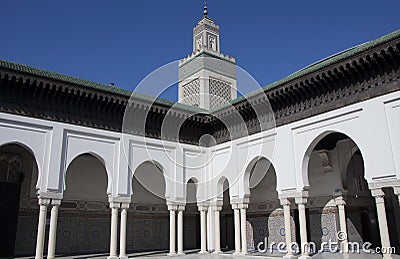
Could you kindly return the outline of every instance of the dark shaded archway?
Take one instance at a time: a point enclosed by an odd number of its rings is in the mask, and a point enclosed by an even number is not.
[[[197,189],[198,191],[197,185],[198,179],[192,178],[187,182],[186,189],[186,205],[184,213],[184,245],[183,243],[184,250],[200,249],[200,237],[201,239],[200,232],[200,214],[198,210],[197,203]]]
[[[279,201],[277,189],[277,179],[275,170],[270,161],[264,157],[259,157],[254,159],[250,162],[246,171],[248,183],[250,194],[250,202],[248,210],[247,209],[248,247],[249,251],[257,249],[257,245],[261,242],[266,242],[267,247],[273,242],[277,243],[284,242],[284,224],[282,212],[280,210],[281,206]]]
[[[13,257],[17,255],[30,255],[34,254],[35,248],[37,221],[37,211],[33,209],[28,209],[31,199],[37,201],[35,192],[38,173],[38,169],[36,160],[31,150],[22,144],[16,143],[4,145],[0,147],[0,227],[1,231],[0,240],[0,257]],[[24,200],[22,208],[20,206],[21,200]],[[27,227],[31,223],[35,224]]]
[[[167,208],[165,196],[166,186],[164,175],[164,168],[158,161],[145,161],[136,168],[133,175],[132,186],[133,195],[128,214],[127,231],[127,252],[157,251],[168,250],[169,246],[169,213]]]
[[[58,254],[78,254],[108,252],[109,248],[110,234],[110,214],[107,191],[108,180],[107,171],[102,158],[95,154],[85,153],[74,158],[68,166],[65,175],[65,188],[58,218],[56,250]]]
[[[308,159],[306,166],[309,185],[308,189],[309,195],[307,206],[307,220],[308,240],[314,242],[318,248],[322,242],[327,242],[330,240],[336,240],[337,231],[340,230],[338,210],[335,200],[336,197],[343,197],[346,201],[345,207],[348,237],[349,241],[358,243],[369,242],[376,246],[380,246],[379,233],[379,229],[377,225],[376,209],[375,202],[368,187],[368,184],[364,177],[364,163],[362,154],[356,143],[348,135],[338,132],[325,132],[311,143],[306,155]]]
[[[233,211],[232,207],[230,203],[230,198],[229,187],[230,189],[229,181],[225,178],[221,178],[219,182],[219,191],[222,191],[223,195],[223,204],[222,209],[220,213],[220,239],[221,237],[220,243],[222,251],[230,251],[235,249],[234,238],[234,224]]]

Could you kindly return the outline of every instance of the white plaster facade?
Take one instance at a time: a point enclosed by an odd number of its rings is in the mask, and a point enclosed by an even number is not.
[[[76,157],[82,154],[91,154],[103,163],[107,177],[107,187],[105,191],[111,201],[130,202],[137,195],[132,187],[132,174],[142,164],[147,161],[154,161],[162,167],[165,184],[165,198],[168,204],[186,204],[186,184],[191,178],[200,184],[197,188],[197,200],[199,204],[217,204],[222,198],[222,179],[227,179],[229,183],[229,192],[231,204],[247,204],[251,195],[249,184],[249,165],[263,156],[271,163],[276,173],[276,191],[280,197],[301,197],[310,187],[308,167],[312,151],[319,140],[330,133],[337,132],[345,134],[355,143],[361,152],[364,162],[365,178],[370,186],[400,187],[399,175],[400,171],[398,157],[400,145],[400,140],[395,133],[400,131],[400,92],[394,93],[368,100],[307,119],[282,126],[272,130],[200,150],[194,146],[153,139],[127,135],[123,137],[119,133],[1,113],[0,137],[1,146],[13,143],[27,148],[34,156],[38,169],[36,188],[40,198],[63,199],[64,190],[68,190],[66,171]],[[214,249],[214,243],[213,217],[209,215],[208,242],[209,251]],[[330,188],[325,184],[322,189],[312,195],[334,195],[334,193],[322,193]],[[340,182],[331,181],[332,189],[344,189]],[[129,158],[133,161],[130,171],[124,154],[130,154]],[[184,169],[196,164],[201,165],[195,169]],[[342,172],[347,165],[342,165],[337,171]],[[183,166],[177,165],[175,161],[181,162]],[[97,199],[87,195],[86,199]],[[204,165],[201,161],[210,160]],[[155,203],[163,201],[155,199]]]
[[[137,242],[143,248],[150,249],[157,244],[162,249],[169,245],[170,255],[183,254],[185,246],[197,246],[184,237],[188,228],[194,233],[199,225],[200,253],[220,253],[225,247],[234,248],[236,254],[247,254],[249,249],[256,249],[260,236],[268,236],[273,241],[290,243],[297,240],[302,244],[308,241],[322,242],[329,238],[335,239],[339,230],[349,234],[342,243],[365,241],[360,229],[364,226],[357,212],[344,208],[371,207],[378,219],[379,241],[382,246],[400,245],[393,237],[400,236],[399,210],[400,179],[400,91],[395,91],[358,102],[230,141],[206,147],[106,130],[0,112],[0,149],[4,148],[3,153],[12,152],[10,145],[21,147],[32,159],[24,165],[29,181],[23,182],[20,203],[22,208],[34,208],[38,198],[39,214],[37,231],[32,230],[31,218],[18,225],[17,240],[33,234],[36,241],[36,259],[43,258],[47,245],[47,258],[55,258],[56,248],[80,250],[77,244],[68,248],[68,240],[72,234],[68,229],[62,231],[63,244],[57,244],[57,222],[67,225],[77,218],[82,221],[80,227],[89,223],[84,218],[90,218],[86,212],[104,213],[111,209],[111,220],[90,229],[92,237],[109,241],[109,246],[94,240],[92,245],[98,244],[109,249],[109,258],[126,258],[127,245]],[[219,53],[219,33],[214,42],[207,47],[226,62],[234,64],[234,60]],[[331,147],[316,148],[332,134],[340,134],[341,138]],[[232,80],[204,69],[193,76],[203,78],[218,76],[223,80]],[[129,225],[129,216],[147,212],[141,224]],[[309,251],[301,248],[300,258],[309,258]],[[48,231],[46,231],[47,208],[51,209]],[[232,81],[232,98],[236,97],[236,83]],[[202,50],[202,46],[197,47],[195,32],[193,49],[197,51]],[[58,211],[71,213],[58,219]],[[294,251],[289,250],[285,257],[292,259]],[[135,234],[143,232],[143,239],[135,239]],[[198,58],[195,53],[183,63]],[[388,223],[395,226],[389,236]],[[385,215],[389,206],[394,216]],[[103,230],[105,223],[110,225],[110,231]],[[388,196],[392,205],[384,207]],[[81,236],[73,238],[89,243]],[[45,237],[48,232],[49,242],[45,245]],[[391,258],[390,253],[384,253],[384,258]],[[153,226],[147,216],[152,215]],[[400,84],[398,78],[391,84]],[[204,30],[203,40],[208,38]]]

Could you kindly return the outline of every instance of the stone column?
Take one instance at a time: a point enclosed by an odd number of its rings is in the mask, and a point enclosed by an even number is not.
[[[215,235],[215,248],[214,253],[216,254],[221,253],[220,242],[220,211],[222,210],[222,206],[215,206],[213,207],[214,211],[214,217]]]
[[[302,254],[301,254],[300,258],[302,259],[311,258],[309,255],[307,242],[308,242],[307,238],[307,234],[306,217],[305,206],[307,202],[307,198],[303,197],[297,197],[296,196],[295,201],[298,206],[299,215],[300,231],[301,244],[300,245]]]
[[[176,254],[176,232],[175,234],[176,228],[176,214],[177,206],[173,205],[168,205],[168,209],[170,212],[170,250],[168,255],[171,256],[177,255]]]
[[[388,229],[386,214],[384,199],[385,194],[384,194],[383,190],[379,188],[380,189],[375,189],[371,190],[372,195],[374,198],[375,196],[378,219],[380,235],[382,247],[383,249],[387,250],[388,253],[383,254],[383,258],[386,259],[391,259],[392,257],[390,253],[390,240],[389,236]]]
[[[200,219],[201,237],[201,249],[199,253],[202,254],[204,254],[208,253],[207,250],[207,222],[206,215],[208,208],[208,207],[203,205],[199,205],[198,208],[200,212]]]
[[[343,197],[344,196],[340,196],[335,198],[335,202],[338,208],[339,215],[340,229],[341,234],[340,237],[342,246],[342,250],[344,253],[348,253],[348,241],[347,224],[346,220],[345,207],[346,203]]]
[[[247,226],[246,211],[247,207],[248,209],[248,204],[240,204],[240,208],[241,232],[241,237],[242,243],[241,245],[242,249],[241,253],[242,255],[246,255],[248,253],[247,248]]]
[[[234,255],[239,255],[241,252],[241,246],[240,227],[240,210],[238,204],[232,204],[232,205],[234,212],[234,222],[235,240],[235,251]]]
[[[110,255],[106,258],[111,259],[116,259],[118,258],[117,253],[117,246],[118,238],[117,240],[118,224],[118,213],[120,205],[120,203],[116,202],[110,202],[111,214],[111,226],[110,245]]]
[[[127,216],[129,205],[129,203],[124,203],[121,203],[121,214],[120,233],[120,253],[119,258],[122,259],[126,259],[128,258],[126,254],[126,238],[127,220]]]
[[[185,206],[183,205],[179,205],[178,208],[178,243],[177,254],[180,255],[184,255],[183,248],[183,212],[185,208]]]
[[[46,221],[47,207],[50,203],[50,199],[38,198],[38,203],[40,207],[38,225],[37,235],[36,248],[36,252],[35,259],[42,259],[43,257],[44,243],[45,235]]]
[[[287,198],[283,198],[279,200],[281,201],[280,202],[283,207],[284,217],[285,235],[285,239],[287,250],[287,254],[283,257],[290,259],[295,258],[293,254],[293,252],[290,246],[292,241],[291,223],[290,206],[290,200]],[[267,245],[266,243],[265,246]]]
[[[58,210],[62,200],[52,199],[51,203],[52,207],[51,211],[50,224],[49,237],[48,246],[48,250],[47,259],[53,259],[55,258],[56,238],[57,226],[58,214]]]

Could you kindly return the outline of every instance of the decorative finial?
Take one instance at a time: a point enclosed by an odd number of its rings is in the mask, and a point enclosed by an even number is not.
[[[207,16],[208,14],[207,5],[206,0],[205,0],[204,5],[204,16]]]

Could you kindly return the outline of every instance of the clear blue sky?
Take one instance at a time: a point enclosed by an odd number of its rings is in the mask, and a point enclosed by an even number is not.
[[[158,0],[134,1],[71,0],[67,1],[2,1],[2,27],[0,39],[0,58],[94,81],[104,83],[114,82],[118,87],[132,89],[149,73],[160,66],[184,57],[192,51],[192,29],[202,16],[203,0]],[[246,70],[263,86],[280,79],[314,62],[355,45],[371,40],[400,28],[400,1],[367,1],[337,0],[333,1],[311,0],[307,1],[225,0],[208,0],[209,15],[220,27],[222,52],[236,57],[237,64]],[[163,97],[176,100],[176,92],[168,92]]]

